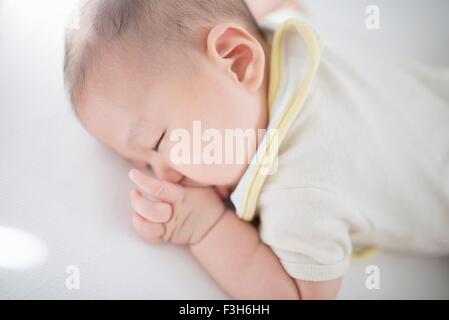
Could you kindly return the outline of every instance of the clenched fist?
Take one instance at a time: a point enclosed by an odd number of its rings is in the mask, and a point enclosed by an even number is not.
[[[133,224],[140,236],[150,243],[157,244],[161,242],[168,242],[180,245],[194,245],[201,241],[205,236],[219,221],[224,214],[226,209],[221,198],[217,194],[213,188],[201,188],[185,187],[165,181],[161,181],[155,178],[148,176],[137,170],[130,171],[130,178],[141,190],[158,200],[154,202],[148,199],[139,191],[135,189],[130,193],[132,207],[135,211],[133,215]]]

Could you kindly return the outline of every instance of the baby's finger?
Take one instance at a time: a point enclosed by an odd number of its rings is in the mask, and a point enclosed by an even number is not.
[[[132,219],[133,225],[140,237],[141,237],[146,241],[152,244],[158,244],[164,241],[162,239],[165,233],[165,228],[163,224],[159,224],[150,222],[141,217],[138,213],[134,213]]]
[[[179,201],[182,197],[184,193],[184,189],[182,186],[165,181],[161,181],[155,178],[146,175],[135,169],[130,171],[129,176],[132,181],[146,192],[151,195],[162,201],[171,203],[175,203]]]
[[[135,210],[139,214],[144,218],[152,222],[157,223],[167,223],[171,219],[172,213],[172,208],[170,204],[158,202],[152,202],[147,199],[137,190],[133,190],[130,195],[132,205]]]

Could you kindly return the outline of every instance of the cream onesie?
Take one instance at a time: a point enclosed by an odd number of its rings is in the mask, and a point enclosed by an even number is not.
[[[321,40],[316,31],[306,23],[285,13],[275,13],[263,23],[272,44],[271,71],[269,96],[270,116],[269,129],[277,135],[266,135],[253,161],[231,196],[238,216],[247,222],[259,215],[261,240],[272,248],[287,272],[294,278],[309,281],[324,281],[337,278],[347,272],[354,246],[373,246],[406,252],[441,255],[449,253],[449,69],[432,69],[410,61],[401,61],[364,50]]]

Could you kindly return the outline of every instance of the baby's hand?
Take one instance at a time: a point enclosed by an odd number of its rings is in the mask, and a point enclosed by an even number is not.
[[[147,176],[137,170],[130,171],[130,177],[133,182],[149,195],[157,199],[157,201],[153,202],[145,198],[141,192],[137,190],[133,190],[130,195],[132,205],[135,211],[133,215],[133,224],[140,236],[141,236],[150,243],[157,244],[163,241],[181,245],[192,245],[201,241],[225,213],[225,207],[222,201],[213,188],[195,188],[185,187]]]

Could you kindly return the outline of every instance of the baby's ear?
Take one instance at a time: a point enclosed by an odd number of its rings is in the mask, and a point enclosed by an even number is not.
[[[265,53],[263,48],[259,41],[249,32],[244,28],[236,24],[228,23],[224,23],[216,26],[209,32],[207,43],[207,53],[208,57],[213,64],[221,68],[231,76],[236,81],[244,85],[249,91],[254,92],[258,90],[263,83],[265,68]]]

